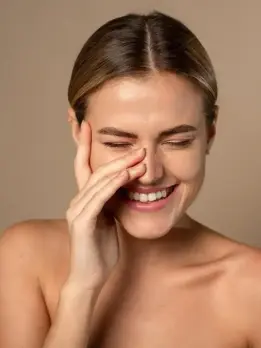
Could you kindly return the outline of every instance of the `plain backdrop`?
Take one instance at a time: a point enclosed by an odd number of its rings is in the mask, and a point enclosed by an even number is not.
[[[0,109],[1,113],[0,132],[0,161],[1,165],[0,192],[0,229],[4,230],[9,225],[21,220],[35,218],[50,218],[63,217],[70,201],[76,193],[76,186],[74,181],[73,162],[75,151],[67,121],[67,88],[73,63],[80,49],[90,34],[106,21],[115,17],[131,12],[145,13],[155,9],[180,19],[197,35],[208,51],[215,67],[219,84],[219,100],[220,110],[216,140],[208,159],[206,179],[200,195],[190,210],[192,216],[222,233],[235,239],[257,246],[261,246],[261,200],[260,195],[261,161],[260,157],[261,143],[261,115],[260,110],[261,88],[261,74],[260,70],[261,54],[260,36],[261,30],[261,0],[134,0],[130,1],[114,0],[107,1],[103,0],[48,0],[44,1],[30,0],[0,0],[0,85]]]

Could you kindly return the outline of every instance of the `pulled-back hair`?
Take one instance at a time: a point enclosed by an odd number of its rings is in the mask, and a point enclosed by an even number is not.
[[[74,64],[68,90],[68,97],[71,107],[75,110],[77,119],[80,125],[88,110],[88,97],[105,83],[110,80],[122,77],[133,77],[142,78],[154,72],[170,72],[185,77],[201,90],[204,103],[204,110],[208,123],[212,122],[215,116],[215,106],[217,98],[217,83],[214,70],[207,52],[195,35],[181,22],[169,16],[159,12],[153,12],[147,15],[130,14],[111,20],[103,25],[91,35],[81,50]]]

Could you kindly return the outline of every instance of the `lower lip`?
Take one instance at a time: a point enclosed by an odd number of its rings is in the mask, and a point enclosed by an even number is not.
[[[125,203],[131,208],[137,211],[144,212],[152,212],[160,210],[164,208],[175,193],[178,186],[175,186],[174,190],[173,191],[170,195],[163,199],[156,201],[143,203],[138,201],[131,200],[127,198],[124,199]]]

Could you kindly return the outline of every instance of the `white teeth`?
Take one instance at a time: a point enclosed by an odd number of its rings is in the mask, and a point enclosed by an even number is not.
[[[156,193],[156,197],[157,199],[161,199],[162,197],[162,193],[160,191]]]
[[[143,193],[142,192],[139,196],[139,200],[142,202],[147,202],[148,200],[148,195]]]
[[[139,200],[139,195],[140,197],[139,193],[135,192],[133,195],[133,199],[135,200]]]
[[[133,192],[128,191],[128,197],[132,200],[139,201],[143,203],[156,201],[157,200],[167,197],[167,191],[166,189],[164,190],[152,193],[147,194],[143,193]]]
[[[148,200],[151,201],[155,201],[157,198],[155,193],[149,193],[148,196]]]

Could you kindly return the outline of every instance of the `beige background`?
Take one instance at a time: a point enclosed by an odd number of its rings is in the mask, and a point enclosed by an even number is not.
[[[261,0],[158,0],[106,1],[74,0],[69,1],[61,0],[32,1],[26,0],[1,0],[0,16],[1,30],[0,79],[1,83],[0,100],[1,112],[0,135],[1,184],[0,191],[0,229],[2,230],[12,223],[20,220],[32,218],[50,218],[63,216],[69,201],[73,197],[75,190],[73,171],[73,158],[75,149],[70,137],[69,127],[66,121],[67,87],[73,62],[79,50],[89,35],[99,26],[113,17],[132,11],[145,11],[156,9],[174,16],[182,20],[196,33],[208,50],[215,66],[220,88],[220,96],[219,101],[221,108],[218,124],[218,136],[208,161],[206,181],[201,193],[191,210],[191,214],[203,222],[229,236],[253,245],[261,246],[261,203],[260,192],[261,162],[260,158],[261,140],[261,116],[260,112],[261,78],[260,66],[261,56],[260,34],[261,30]]]

